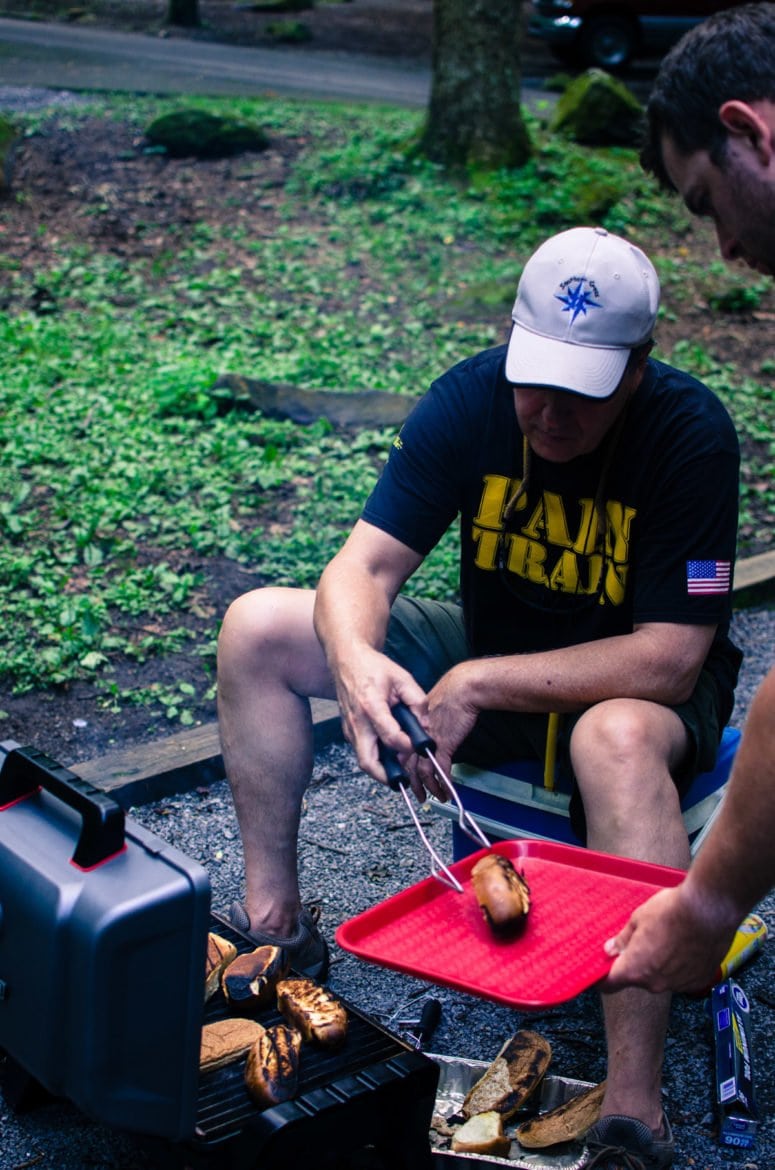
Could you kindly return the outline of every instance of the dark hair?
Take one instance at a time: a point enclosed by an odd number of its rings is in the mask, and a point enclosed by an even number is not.
[[[666,133],[681,154],[688,155],[702,149],[707,150],[712,161],[723,169],[728,138],[717,112],[726,101],[734,99],[746,102],[775,98],[775,2],[744,5],[717,13],[695,27],[676,44],[662,62],[646,107],[645,138],[639,159],[645,170],[653,173],[663,187],[673,187],[665,169],[662,153],[662,138]]]
[[[649,339],[632,348],[627,360],[626,370],[629,371],[636,367],[644,357],[648,357],[655,344],[654,339],[649,337]]]

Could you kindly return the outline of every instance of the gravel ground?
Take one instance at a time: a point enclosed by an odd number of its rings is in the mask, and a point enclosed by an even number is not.
[[[338,924],[427,875],[426,858],[398,797],[359,772],[349,748],[337,744],[319,755],[301,829],[301,873],[304,898],[321,903],[323,928],[330,941]],[[573,1079],[598,1080],[605,1075],[605,1056],[598,998],[592,991],[565,1005],[539,1013],[523,1013],[442,988],[431,988],[419,980],[369,965],[332,946],[331,986],[362,1011],[391,1026],[403,1016],[416,1014],[418,1001],[427,993],[442,1001],[442,1020],[429,1048],[437,1053],[490,1060],[505,1039],[521,1026],[533,1027],[548,1037],[553,1049],[553,1072]],[[739,977],[753,1005],[753,1053],[761,1120],[756,1149],[745,1152],[729,1151],[718,1145],[712,1102],[712,1043],[706,1000],[675,998],[665,1065],[665,1093],[677,1143],[676,1170],[714,1170],[725,1166],[759,1170],[775,1166],[775,1085],[772,1078],[775,1016],[775,943],[772,938]],[[139,1170],[148,1164],[130,1141],[88,1121],[66,1104],[51,1104],[21,1115],[12,1115],[0,1097],[0,1168],[14,1170],[33,1166],[61,1170],[110,1167],[114,1170]],[[237,829],[226,782],[132,810],[131,816],[205,865],[211,879],[214,907],[223,906],[241,891],[242,871]],[[775,639],[775,609],[760,607],[738,613],[733,634],[747,652],[733,723],[742,727],[752,695],[772,662]],[[429,817],[427,831],[445,856],[451,856],[448,821]],[[768,896],[759,910],[775,933],[775,895]]]
[[[87,104],[91,98],[66,91],[49,89],[35,86],[0,86],[0,109],[9,114],[22,114],[50,107],[71,107]]]

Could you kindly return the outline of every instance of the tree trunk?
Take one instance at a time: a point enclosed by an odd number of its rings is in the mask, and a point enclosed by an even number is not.
[[[199,6],[198,0],[168,0],[167,23],[187,27],[196,27],[200,25]]]
[[[531,142],[520,109],[521,86],[522,0],[434,0],[434,18],[431,95],[419,150],[426,156],[450,169],[469,167],[492,169],[522,166],[531,154]]]

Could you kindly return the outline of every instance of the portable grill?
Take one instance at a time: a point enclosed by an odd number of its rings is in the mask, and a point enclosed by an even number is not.
[[[68,1100],[98,1122],[132,1133],[161,1166],[193,1170],[291,1170],[314,1158],[316,1167],[342,1167],[349,1156],[370,1148],[390,1170],[425,1170],[432,1165],[428,1137],[439,1073],[437,1064],[345,1002],[350,1022],[344,1046],[332,1052],[303,1045],[298,1091],[293,1100],[259,1111],[244,1087],[244,1060],[200,1077],[198,1067],[200,1026],[229,1013],[220,991],[203,1006],[206,933],[212,929],[246,952],[255,944],[209,910],[210,884],[202,867],[126,817],[116,802],[41,753],[6,741],[0,748],[0,1045],[8,1056],[9,1104],[19,1104],[32,1086]],[[255,1017],[267,1027],[281,1018],[274,1007]]]

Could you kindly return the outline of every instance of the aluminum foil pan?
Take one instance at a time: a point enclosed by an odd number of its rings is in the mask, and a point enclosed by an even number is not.
[[[590,1087],[593,1083],[550,1075],[545,1076],[530,1108],[519,1111],[504,1127],[506,1135],[513,1140],[508,1157],[453,1152],[449,1147],[450,1139],[442,1135],[443,1121],[459,1113],[465,1096],[489,1066],[487,1062],[427,1053],[439,1065],[440,1073],[434,1113],[434,1122],[430,1135],[433,1163],[440,1170],[474,1170],[479,1167],[492,1167],[528,1170],[582,1170],[589,1155],[582,1141],[559,1144],[545,1150],[527,1150],[520,1146],[514,1135],[518,1126],[536,1113],[547,1112]]]

